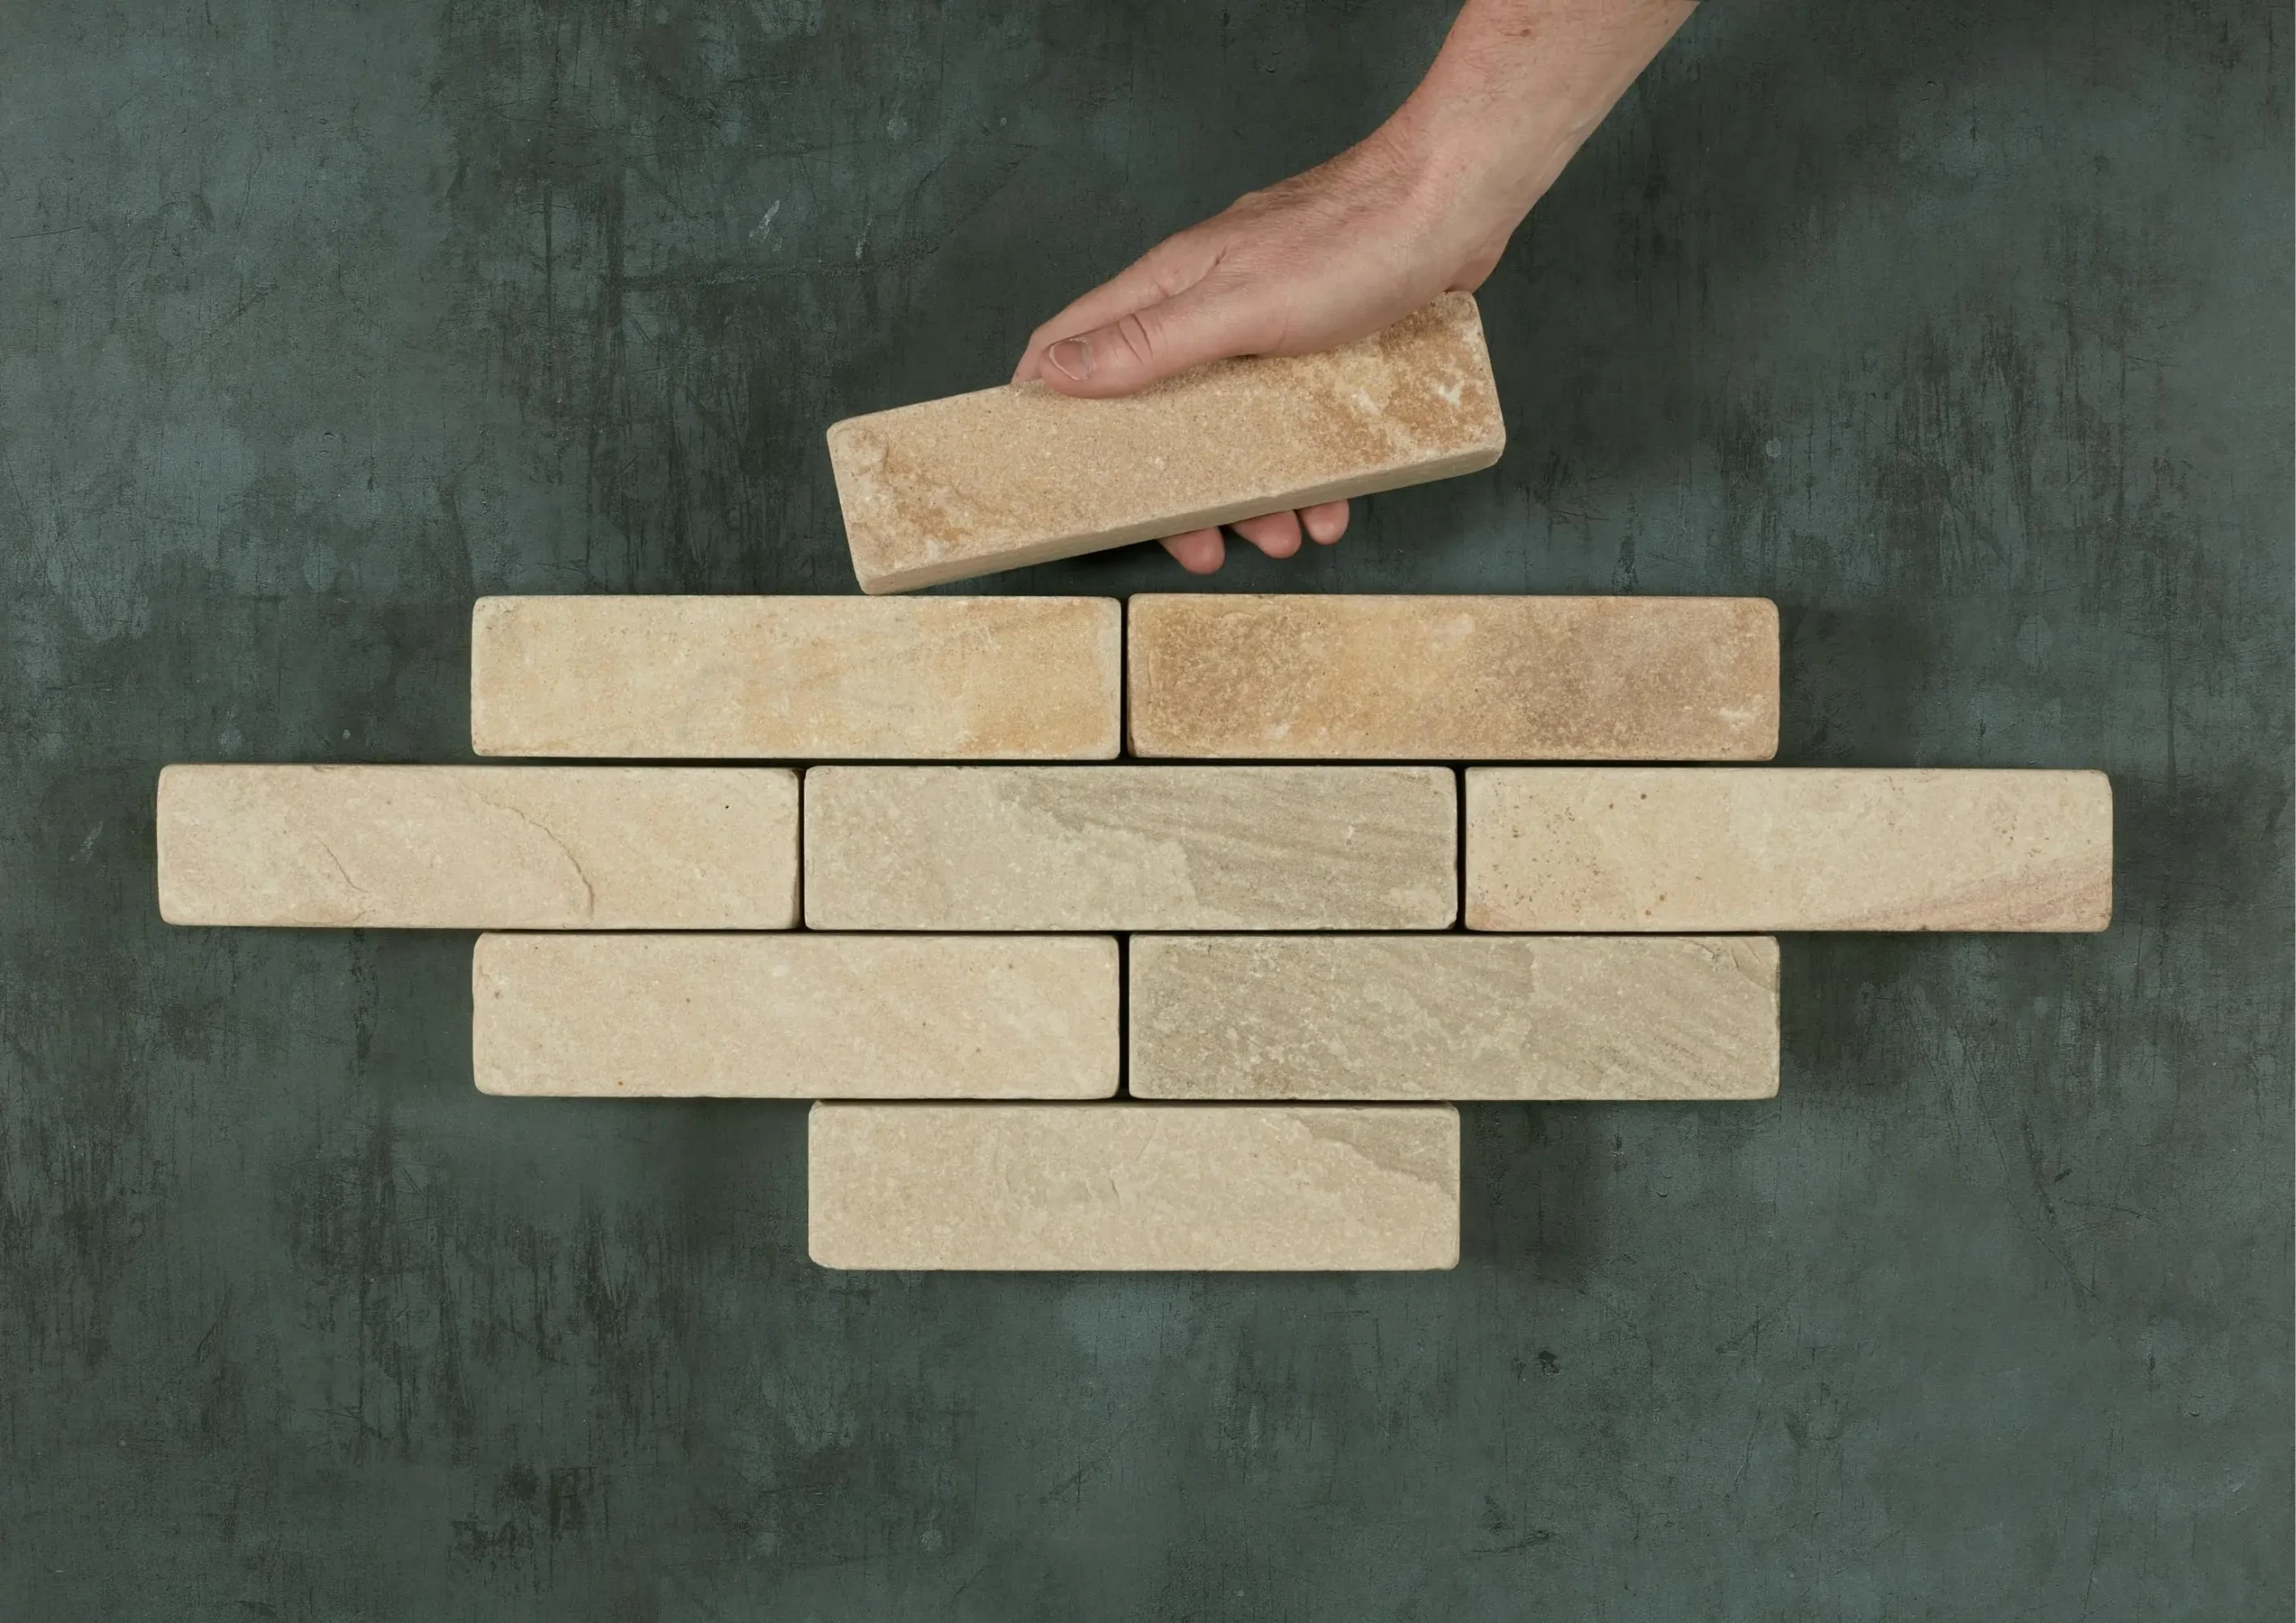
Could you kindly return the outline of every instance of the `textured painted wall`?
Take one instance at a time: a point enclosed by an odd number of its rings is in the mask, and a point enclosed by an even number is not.
[[[1439,4],[387,4],[135,3],[0,9],[0,1605],[8,1619],[2283,1618],[2291,1607],[2291,83],[2288,17],[2269,0],[1938,0],[1925,5],[1709,4],[1543,204],[1483,296],[1513,438],[1493,473],[1373,499],[1337,550],[1229,568],[1233,588],[1768,593],[1785,612],[1787,762],[2105,767],[2118,792],[2119,914],[2101,938],[1807,938],[1787,945],[1785,1090],[1765,1105],[1470,1109],[1465,1262],[1445,1276],[1288,1279],[834,1276],[804,1260],[801,1108],[483,1099],[468,1081],[468,938],[169,931],[153,907],[151,790],[167,759],[463,759],[468,600],[480,591],[848,591],[821,430],[834,417],[1001,379],[1031,323],[1155,239],[1367,130],[1417,75],[1446,22]],[[996,589],[1118,593],[1184,582],[1138,551],[1031,571]]]

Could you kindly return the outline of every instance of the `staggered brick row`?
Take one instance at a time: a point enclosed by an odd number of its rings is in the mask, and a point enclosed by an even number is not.
[[[1457,1246],[1457,1100],[1759,1100],[1779,1089],[1779,931],[2101,929],[2110,911],[2111,794],[2097,773],[1583,764],[1641,759],[1761,763],[1777,747],[1778,629],[1769,603],[1747,600],[1224,597],[1093,599],[485,599],[474,612],[472,731],[481,754],[711,765],[185,766],[162,774],[157,821],[161,912],[175,923],[474,930],[473,1057],[478,1087],[502,1095],[826,1098],[811,1119],[812,1248],[822,1262],[851,1267],[1360,1268],[1448,1266]],[[1154,765],[1112,760],[1123,739]]]
[[[1360,760],[1762,760],[1776,751],[1779,636],[1775,607],[1764,599],[1215,595],[1089,598],[512,597],[481,599],[474,612],[471,709],[474,750],[484,756],[749,760],[1084,760],[1116,757],[1128,707],[1132,753],[1147,759]]]
[[[778,930],[799,924],[801,820],[804,923],[817,930],[943,932],[1441,931],[1460,914],[1456,772],[1445,767],[821,767],[799,775],[774,768],[171,766],[161,777],[158,826],[161,911],[173,924],[344,928]],[[1487,768],[1466,771],[1465,926],[1489,932],[2093,931],[2110,922],[2111,801],[2100,773],[1912,769]]]
[[[1125,973],[1112,936],[846,934],[802,932],[778,934],[483,934],[474,953],[474,1072],[483,1092],[526,1096],[1058,1099],[1114,1097],[1127,1051],[1130,1094],[1142,1098],[1315,1101],[1766,1098],[1778,1090],[1778,949],[1772,937],[1645,938],[1420,935],[1135,935]]]

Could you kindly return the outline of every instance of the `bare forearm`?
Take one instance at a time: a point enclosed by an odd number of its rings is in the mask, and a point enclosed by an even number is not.
[[[1695,0],[1467,0],[1427,75],[1376,137],[1390,143],[1426,190],[1429,213],[1458,230],[1500,235],[1512,231],[1636,78],[1695,10]]]

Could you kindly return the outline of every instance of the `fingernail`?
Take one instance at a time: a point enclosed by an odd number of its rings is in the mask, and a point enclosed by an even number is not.
[[[1078,337],[1061,340],[1049,346],[1047,352],[1047,361],[1072,381],[1084,381],[1091,377],[1092,369],[1091,350],[1088,339]]]

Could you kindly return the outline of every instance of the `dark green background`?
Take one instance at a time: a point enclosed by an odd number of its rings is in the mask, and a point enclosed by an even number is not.
[[[2118,796],[2117,921],[2102,937],[1798,938],[1786,944],[1785,1086],[1774,1104],[1467,1110],[1465,1260],[1442,1276],[1283,1278],[838,1276],[805,1260],[800,1106],[497,1102],[469,1085],[465,937],[171,931],[153,909],[152,786],[169,759],[465,759],[466,620],[474,593],[851,590],[821,431],[835,417],[1001,380],[1031,324],[1157,238],[1363,133],[1423,69],[1447,17],[1440,4],[927,5],[918,0],[56,4],[0,3],[0,1617],[30,1619],[2272,1619],[2291,1610],[2291,74],[2287,7],[2265,0],[1709,4],[1544,201],[1483,295],[1513,439],[1494,473],[1371,500],[1337,550],[1228,570],[1222,587],[1769,594],[1784,612],[1786,762],[2105,768]],[[1184,583],[1139,549],[985,583],[987,590],[1125,592]]]

